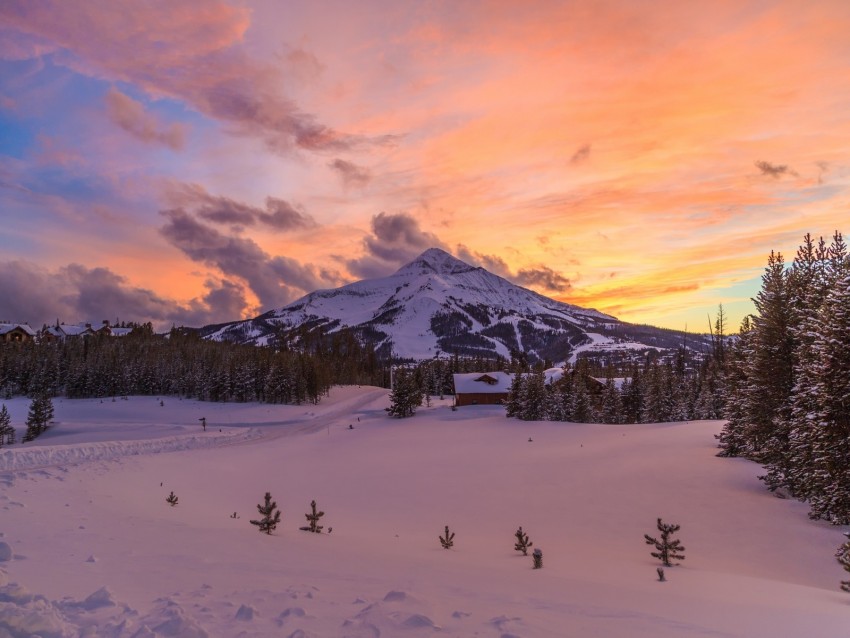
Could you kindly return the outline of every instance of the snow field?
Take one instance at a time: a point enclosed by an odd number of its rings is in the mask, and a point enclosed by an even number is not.
[[[840,529],[807,520],[804,504],[773,498],[756,480],[761,468],[745,461],[715,458],[714,437],[720,422],[611,426],[505,420],[503,409],[483,406],[450,411],[445,401],[402,421],[385,417],[386,392],[375,388],[337,388],[319,406],[208,404],[165,398],[165,409],[146,396],[114,403],[56,401],[57,426],[38,442],[53,466],[0,471],[0,531],[16,557],[0,565],[0,627],[13,635],[25,616],[55,624],[41,635],[75,636],[88,625],[96,636],[423,636],[438,633],[448,636],[845,636],[850,599],[837,588],[843,574],[831,554],[843,539]],[[658,517],[680,524],[686,561],[666,570],[668,582],[659,584],[643,533],[654,534]],[[269,537],[248,524],[267,490],[283,512],[282,525]],[[208,447],[176,449],[165,440],[199,441],[198,409],[208,417],[208,436],[221,440],[255,431],[259,437]],[[544,569],[531,570],[531,559],[513,550],[513,533],[520,524],[544,555]],[[327,513],[322,522],[331,535],[299,532],[312,498]],[[70,463],[62,449],[106,445],[114,452],[106,458]],[[456,534],[454,549],[442,550],[437,538],[447,523]],[[173,489],[180,503],[172,509],[163,499]],[[3,579],[40,593],[29,598]]]

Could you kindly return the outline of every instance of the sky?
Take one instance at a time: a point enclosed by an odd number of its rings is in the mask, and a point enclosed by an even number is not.
[[[614,314],[622,320],[703,332],[722,303],[732,332],[749,312],[771,249],[791,260],[805,232],[820,237],[847,230],[850,156],[850,4],[846,0],[682,2],[678,0],[487,2],[152,0],[146,2],[5,0],[0,12],[0,320],[48,323],[109,319],[195,326],[250,317],[295,300],[310,291],[391,273],[433,245],[549,297]]]

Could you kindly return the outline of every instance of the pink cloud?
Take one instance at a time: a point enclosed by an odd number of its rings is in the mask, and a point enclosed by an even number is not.
[[[165,124],[153,115],[147,112],[142,104],[113,87],[106,94],[105,99],[109,118],[127,132],[143,142],[163,144],[175,150],[181,150],[184,144],[186,132],[185,127],[177,123]]]
[[[275,65],[261,63],[247,56],[241,43],[250,23],[250,10],[215,0],[201,5],[191,0],[154,0],[150,2],[121,4],[106,0],[75,4],[54,0],[14,0],[0,4],[0,17],[12,30],[39,41],[46,42],[65,50],[53,59],[82,73],[135,84],[155,97],[168,96],[185,102],[206,115],[227,123],[233,133],[258,137],[275,152],[286,152],[296,148],[314,151],[336,151],[392,142],[392,136],[372,138],[342,133],[321,122],[316,116],[303,111],[280,90],[283,78]],[[123,127],[138,137],[149,139],[155,135],[134,106],[114,93],[110,99],[113,117]],[[302,54],[296,61],[304,66],[305,60]]]

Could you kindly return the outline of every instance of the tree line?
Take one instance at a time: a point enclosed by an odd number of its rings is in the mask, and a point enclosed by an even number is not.
[[[286,403],[317,402],[335,384],[385,384],[387,366],[375,359],[370,348],[343,334],[329,336],[320,343],[299,350],[252,346],[206,340],[193,331],[173,328],[167,335],[155,334],[150,324],[143,324],[124,337],[94,336],[53,341],[1,344],[0,349],[0,396],[62,396],[80,398],[138,395],[170,395],[212,401]]]
[[[842,234],[836,231],[829,242],[806,235],[789,267],[780,252],[772,252],[762,278],[761,288],[754,300],[756,313],[745,319],[729,353],[725,383],[727,423],[719,437],[720,455],[749,458],[765,466],[766,473],[762,478],[770,490],[783,492],[810,503],[810,517],[838,524],[850,524],[850,259]]]
[[[574,364],[563,366],[559,377],[547,379],[543,370],[516,371],[506,402],[506,416],[529,420],[567,421],[581,423],[647,423],[722,418],[724,413],[723,393],[724,351],[722,330],[723,312],[721,307],[716,324],[719,329],[712,355],[704,357],[683,347],[679,348],[672,357],[664,359],[654,355],[639,361],[601,366],[581,357]]]

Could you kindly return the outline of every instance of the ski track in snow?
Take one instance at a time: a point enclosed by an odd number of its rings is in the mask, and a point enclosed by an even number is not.
[[[26,471],[93,461],[111,460],[122,457],[146,454],[155,454],[179,451],[202,449],[253,441],[264,436],[257,427],[246,430],[234,430],[206,435],[191,434],[154,439],[126,441],[108,441],[78,444],[16,448],[0,450],[0,472]]]

